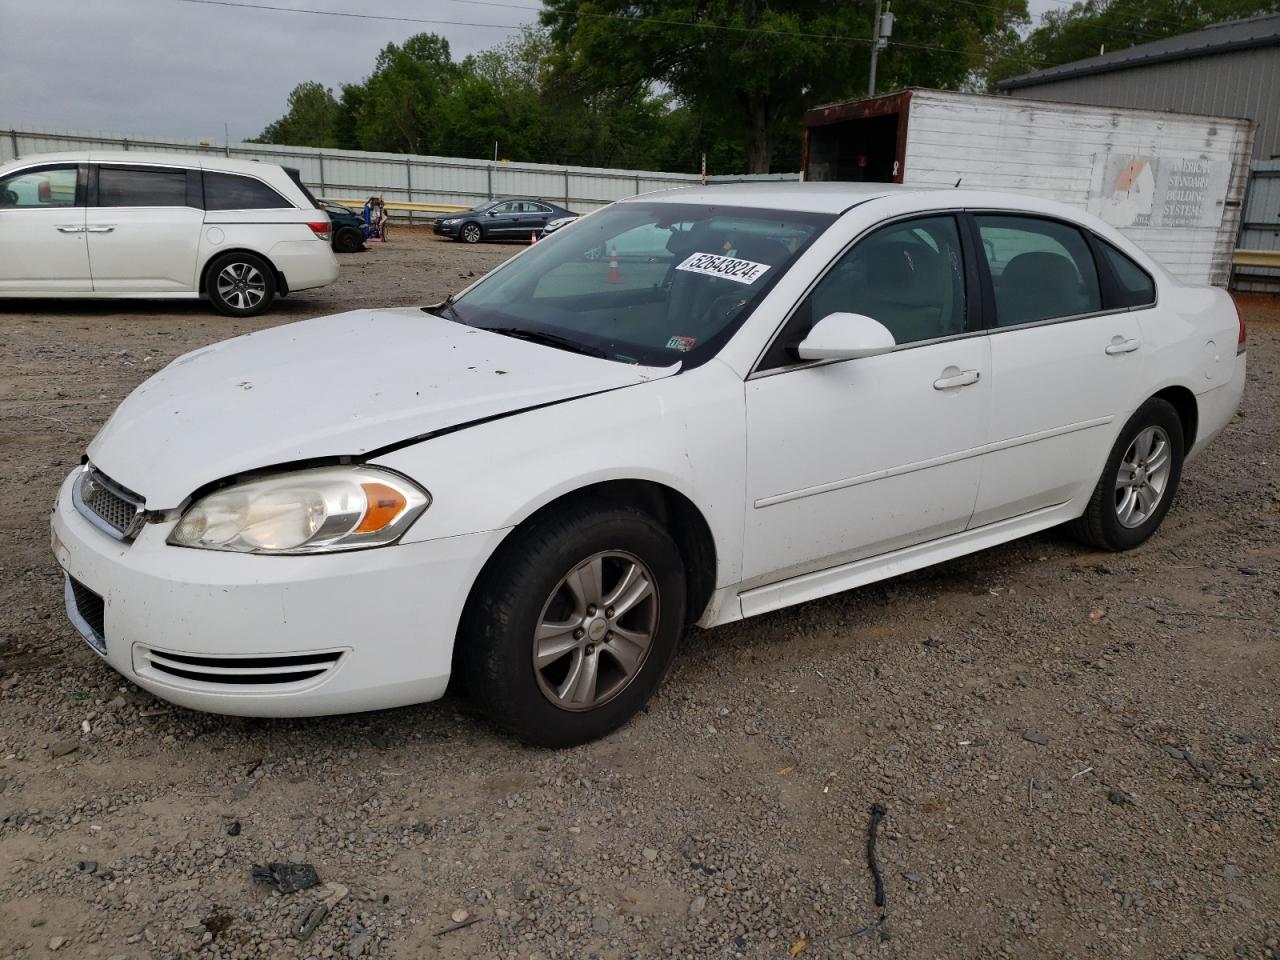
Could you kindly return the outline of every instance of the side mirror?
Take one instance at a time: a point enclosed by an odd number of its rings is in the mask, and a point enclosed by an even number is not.
[[[493,217],[497,216],[497,212],[493,210],[491,210],[487,212],[488,217]]]
[[[875,356],[890,352],[897,345],[893,335],[884,325],[869,317],[858,314],[839,312],[828,315],[817,322],[797,348],[798,355],[805,360],[836,359],[853,359]]]

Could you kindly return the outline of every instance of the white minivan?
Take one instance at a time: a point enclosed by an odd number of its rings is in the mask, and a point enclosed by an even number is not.
[[[219,312],[232,316],[253,316],[266,310],[276,298],[298,290],[326,285],[336,279],[338,266],[329,244],[331,223],[295,172],[274,164],[201,155],[93,151],[29,156],[0,166],[0,297],[207,299]]]

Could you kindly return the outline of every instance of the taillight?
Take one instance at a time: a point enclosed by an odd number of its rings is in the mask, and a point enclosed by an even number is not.
[[[1233,303],[1236,309],[1238,320],[1238,331],[1237,354],[1245,352],[1246,334],[1246,323],[1238,303],[1235,302],[1233,297]]]
[[[324,240],[328,240],[331,232],[331,222],[327,220],[322,222],[309,222],[307,225],[313,232],[317,238]]]

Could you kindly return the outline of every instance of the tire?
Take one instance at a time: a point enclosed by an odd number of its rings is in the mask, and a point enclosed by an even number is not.
[[[483,231],[479,224],[472,222],[464,223],[459,232],[459,239],[468,244],[475,244],[483,241]]]
[[[262,257],[246,252],[231,252],[218,257],[210,263],[205,276],[205,291],[215,310],[223,315],[235,317],[248,317],[257,315],[268,309],[274,301],[277,289],[274,270]]]
[[[1121,430],[1083,515],[1069,525],[1070,532],[1085,543],[1100,549],[1118,551],[1131,549],[1143,543],[1155,533],[1170,508],[1179,484],[1184,455],[1184,436],[1181,421],[1175,409],[1163,399],[1153,398],[1144,403]]]
[[[457,638],[455,663],[468,696],[491,722],[526,742],[547,747],[565,747],[592,741],[617,729],[641,709],[667,674],[684,630],[686,587],[682,558],[672,537],[653,516],[628,506],[599,502],[557,510],[516,531],[486,567],[472,592]],[[624,611],[610,612],[633,598],[630,589],[643,595]],[[546,638],[534,640],[538,626],[545,627]],[[649,582],[648,594],[639,585],[640,578]]]
[[[363,237],[360,231],[353,227],[348,226],[340,228],[334,237],[332,245],[335,251],[345,253],[352,253],[360,251],[364,245]]]

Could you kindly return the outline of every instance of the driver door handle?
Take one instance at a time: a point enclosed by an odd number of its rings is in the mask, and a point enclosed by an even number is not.
[[[941,377],[933,382],[934,390],[943,390],[971,385],[977,383],[980,378],[980,372],[976,370],[966,370],[955,374]]]
[[[87,229],[84,226],[70,225],[60,225],[55,228],[60,232],[67,234],[81,233]]]
[[[115,227],[114,225],[94,225],[83,228],[85,232],[92,233],[109,233],[114,231]]]
[[[1140,345],[1140,341],[1136,338],[1123,339],[1116,337],[1112,341],[1105,349],[1106,354],[1111,355],[1115,355],[1137,351]]]

